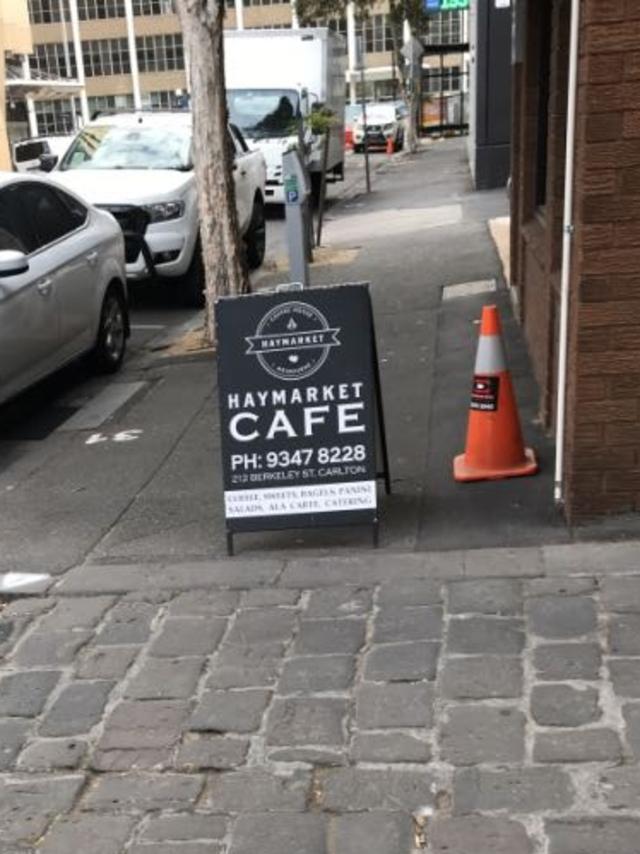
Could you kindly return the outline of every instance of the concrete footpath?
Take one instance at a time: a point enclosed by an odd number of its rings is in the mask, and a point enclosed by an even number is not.
[[[2,672],[0,683],[0,853],[65,854],[73,850],[115,854],[409,854],[633,854],[640,849],[640,574],[637,543],[417,554],[369,554],[351,558],[243,560],[174,564],[86,565],[70,571],[44,594],[8,601],[0,613]]]

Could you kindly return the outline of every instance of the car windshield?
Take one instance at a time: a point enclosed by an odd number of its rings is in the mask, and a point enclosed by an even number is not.
[[[396,113],[395,108],[387,106],[379,106],[371,105],[366,111],[367,124],[385,124],[394,122],[396,119]]]
[[[297,133],[298,124],[301,117],[299,97],[296,91],[268,89],[263,90],[245,89],[236,89],[227,91],[228,106],[231,122],[239,127],[246,137],[253,139],[290,136]]]
[[[60,168],[63,171],[77,169],[107,170],[114,169],[153,170],[174,170],[187,171],[192,168],[191,155],[191,128],[186,126],[122,126],[96,125],[84,129],[70,147],[62,161]]]

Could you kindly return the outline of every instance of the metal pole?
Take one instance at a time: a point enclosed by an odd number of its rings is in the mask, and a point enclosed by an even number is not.
[[[351,104],[355,104],[357,100],[356,95],[356,84],[357,52],[356,32],[355,11],[354,2],[349,2],[346,9],[347,31],[348,63],[349,85],[349,100]]]
[[[557,386],[556,419],[556,446],[554,496],[555,504],[562,504],[564,500],[564,449],[566,426],[566,395],[567,381],[569,304],[574,227],[573,216],[576,120],[577,106],[578,74],[580,25],[580,0],[572,0],[570,38],[565,167],[563,239],[561,276],[560,318]]]
[[[29,129],[29,137],[35,137],[38,135],[38,130],[37,117],[34,100],[31,96],[27,95],[26,99],[27,113]],[[31,79],[31,72],[28,55],[23,55],[22,64],[23,77],[26,81]]]
[[[125,15],[127,32],[127,37],[132,81],[134,108],[138,110],[142,109],[142,102],[139,73],[136,44],[135,29],[135,22],[134,18],[132,0],[124,0]]]
[[[84,123],[89,122],[90,118],[89,111],[82,51],[77,0],[68,0],[71,23],[75,57],[77,70],[76,74],[78,82],[80,86],[80,100],[82,117]]]
[[[364,136],[363,139],[363,147],[365,163],[366,192],[370,193],[371,189],[369,154],[367,131],[367,117],[366,106],[365,79],[364,58],[363,56],[360,69],[361,91],[361,100]]]
[[[66,78],[72,78],[71,69],[71,62],[68,39],[68,35],[66,23],[66,12],[64,0],[59,0],[59,10],[62,29],[63,43],[63,51],[65,62]],[[75,107],[74,109],[74,115],[75,113]]]

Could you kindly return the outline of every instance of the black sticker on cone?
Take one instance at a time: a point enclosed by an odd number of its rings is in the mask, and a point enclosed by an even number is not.
[[[473,383],[470,408],[477,411],[490,412],[497,411],[498,406],[499,386],[499,377],[495,376],[475,376]]]

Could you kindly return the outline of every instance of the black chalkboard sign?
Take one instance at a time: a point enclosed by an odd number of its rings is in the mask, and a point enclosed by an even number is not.
[[[225,514],[230,554],[233,548],[233,533],[323,525],[372,524],[377,533],[377,477],[384,477],[388,491],[389,479],[373,321],[368,285],[354,284],[219,299],[216,304],[218,347],[218,380],[223,463]],[[377,472],[376,427],[384,471]]]

